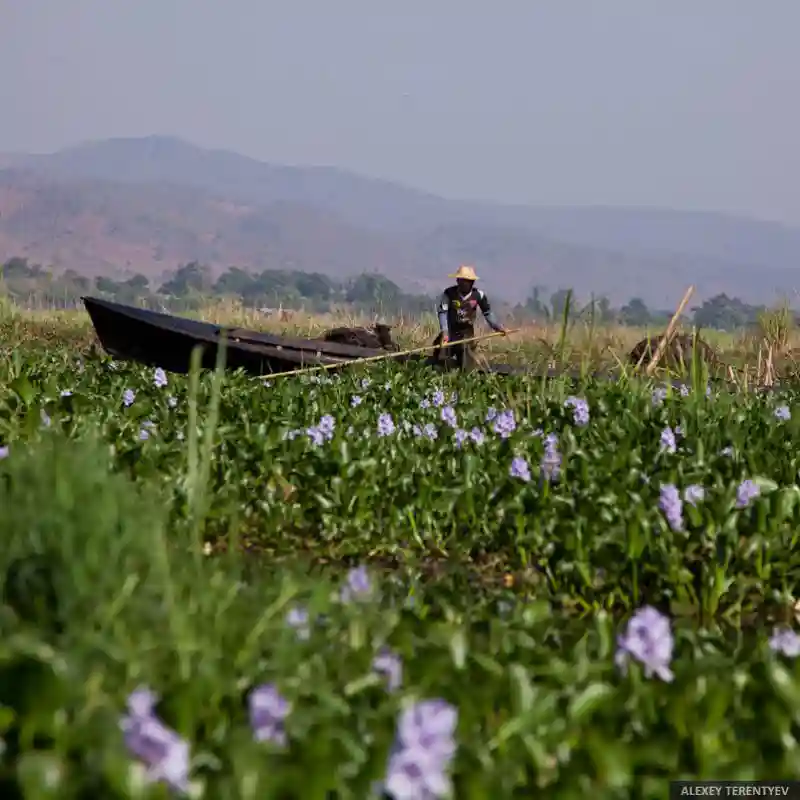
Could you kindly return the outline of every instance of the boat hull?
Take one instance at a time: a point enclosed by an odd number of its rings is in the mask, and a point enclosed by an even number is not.
[[[224,339],[226,347],[225,362],[227,370],[241,369],[251,374],[264,375],[312,366],[344,364],[357,359],[379,355],[387,355],[385,351],[326,342],[277,336],[244,329],[226,327],[116,303],[92,297],[83,297],[83,301],[101,345],[113,357],[184,374],[189,373],[193,349],[201,348],[201,367],[211,369],[215,367],[219,349]]]

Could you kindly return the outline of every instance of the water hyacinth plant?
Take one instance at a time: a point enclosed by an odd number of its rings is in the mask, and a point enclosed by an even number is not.
[[[94,356],[76,370],[75,353],[67,349],[3,361],[0,406],[0,589],[0,740],[0,785],[22,796],[79,796],[304,797],[665,797],[668,777],[800,779],[794,731],[797,701],[800,501],[793,395],[670,390],[644,381],[624,385],[434,375],[410,365],[268,381],[235,374],[174,375]]]

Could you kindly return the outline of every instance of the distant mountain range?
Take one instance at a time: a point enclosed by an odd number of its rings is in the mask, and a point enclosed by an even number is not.
[[[447,199],[409,187],[332,168],[275,166],[226,151],[204,149],[173,137],[153,136],[91,142],[46,155],[0,154],[0,260],[15,255],[92,276],[116,277],[140,272],[154,278],[184,262],[199,260],[220,271],[230,265],[256,269],[277,268],[321,272],[338,278],[367,271],[383,273],[408,289],[434,291],[446,282],[446,274],[462,262],[475,264],[487,288],[499,298],[522,300],[535,284],[552,290],[573,287],[581,298],[603,293],[617,304],[635,295],[656,306],[675,304],[688,284],[695,283],[700,298],[723,292],[756,303],[771,303],[782,292],[793,300],[800,287],[800,228],[719,214],[636,208],[570,208],[526,207]]]

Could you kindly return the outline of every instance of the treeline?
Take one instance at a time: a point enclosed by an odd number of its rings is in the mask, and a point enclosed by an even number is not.
[[[13,257],[0,266],[1,287],[6,296],[22,306],[69,308],[80,307],[80,297],[87,294],[97,295],[123,303],[176,312],[194,310],[214,299],[232,297],[248,308],[277,309],[303,309],[316,314],[344,306],[361,312],[413,316],[432,313],[437,298],[406,293],[390,279],[376,274],[365,274],[340,282],[323,274],[269,269],[257,274],[232,266],[215,279],[208,267],[196,262],[183,265],[155,284],[140,273],[122,281],[103,277],[92,279],[70,270],[55,274],[23,258]],[[518,320],[562,320],[566,308],[571,319],[593,317],[598,324],[614,323],[628,326],[654,328],[663,327],[672,316],[673,309],[650,309],[641,298],[634,297],[618,309],[604,296],[589,301],[578,299],[568,289],[559,289],[547,296],[543,288],[535,286],[526,301],[508,309],[496,302],[498,313],[511,315]],[[691,309],[684,319],[702,328],[737,330],[756,324],[765,307],[746,303],[739,299],[720,294]]]
[[[587,302],[575,299],[570,290],[560,288],[545,299],[543,288],[535,287],[525,302],[514,307],[514,316],[562,320],[566,309],[569,319],[594,317],[598,324],[618,323],[625,326],[655,328],[664,327],[672,317],[675,309],[650,309],[641,298],[635,297],[618,309],[613,308],[606,297],[598,297]],[[722,293],[708,299],[693,308],[682,316],[683,320],[702,328],[731,331],[752,327],[758,323],[760,316],[769,310],[766,306],[748,304],[738,298]],[[795,322],[800,321],[794,313],[790,313]]]
[[[406,293],[386,276],[363,274],[345,281],[338,281],[322,274],[274,270],[252,273],[232,266],[215,279],[207,266],[194,262],[182,266],[154,285],[145,275],[137,274],[125,280],[116,280],[105,277],[89,278],[71,270],[55,274],[23,258],[14,257],[5,262],[1,267],[2,287],[6,295],[20,305],[70,308],[79,307],[81,296],[88,294],[98,295],[115,301],[159,310],[184,311],[199,308],[210,300],[231,297],[250,308],[302,309],[318,313],[345,306],[357,311],[387,314],[407,313],[412,315],[431,311],[434,298]]]

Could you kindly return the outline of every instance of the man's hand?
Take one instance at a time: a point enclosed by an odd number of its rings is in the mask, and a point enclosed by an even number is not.
[[[449,338],[448,334],[443,334],[441,338],[441,344],[448,344],[449,342]]]

